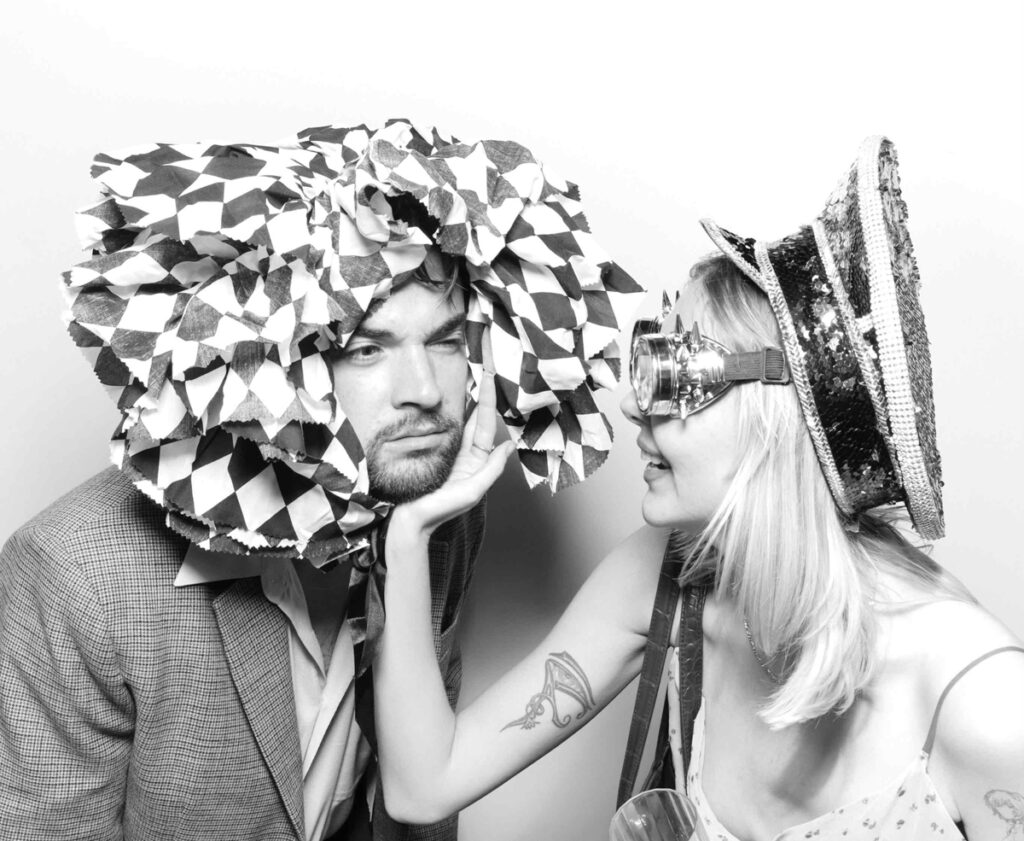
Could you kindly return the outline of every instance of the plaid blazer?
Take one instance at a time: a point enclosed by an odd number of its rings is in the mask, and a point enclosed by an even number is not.
[[[264,597],[257,577],[183,589],[172,586],[188,543],[163,526],[164,514],[112,467],[66,495],[15,533],[0,554],[0,839],[123,839],[147,841],[162,839],[304,839],[301,761],[288,657],[287,618]],[[450,700],[454,704],[461,678],[461,662],[453,631],[483,534],[483,503],[435,532],[430,548],[435,646]],[[390,820],[378,790],[372,830],[373,841],[455,841],[457,815],[433,826],[409,827]],[[357,683],[357,717],[373,744],[372,678]],[[365,827],[350,834],[366,837]]]

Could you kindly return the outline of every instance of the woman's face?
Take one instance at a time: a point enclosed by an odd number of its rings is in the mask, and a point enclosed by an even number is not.
[[[640,430],[637,441],[641,454],[647,491],[642,500],[643,518],[651,525],[679,528],[694,533],[705,527],[723,499],[736,470],[739,458],[738,435],[738,391],[734,386],[712,404],[683,419],[641,415],[632,389],[621,403],[622,411]],[[716,338],[712,325],[695,310],[690,296],[684,294],[677,308],[686,330],[696,320],[711,338]],[[666,319],[666,332],[675,322],[674,315]]]

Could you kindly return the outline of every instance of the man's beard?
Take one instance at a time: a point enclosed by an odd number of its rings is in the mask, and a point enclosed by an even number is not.
[[[420,412],[397,421],[380,430],[366,448],[370,495],[376,499],[398,505],[419,498],[439,488],[448,478],[461,446],[463,422],[435,410]],[[407,431],[425,428],[431,427],[444,433],[446,437],[441,445],[424,451],[386,459],[381,451],[385,443],[393,437]]]

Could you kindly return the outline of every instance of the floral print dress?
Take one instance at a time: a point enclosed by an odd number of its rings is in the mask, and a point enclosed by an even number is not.
[[[1007,650],[1024,651],[1014,646],[989,652],[971,663],[952,679],[939,698],[925,745],[901,775],[889,784],[867,796],[810,820],[785,829],[774,837],[773,841],[805,841],[809,839],[848,841],[890,841],[897,838],[906,841],[963,841],[964,836],[944,806],[928,773],[929,752],[933,743],[938,715],[947,693],[964,674],[987,657]],[[702,778],[705,744],[705,703],[703,699],[694,724],[689,772],[684,790],[695,806],[711,841],[742,841],[727,830],[711,808],[703,791]],[[669,687],[668,698],[671,722],[679,722],[678,659],[670,648]],[[669,734],[676,780],[683,779],[682,748],[678,725],[670,726]]]

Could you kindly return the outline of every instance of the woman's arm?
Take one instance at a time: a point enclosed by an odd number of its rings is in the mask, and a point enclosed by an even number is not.
[[[1024,652],[1011,650],[994,654],[973,667],[950,687],[936,719],[936,734],[928,769],[954,817],[960,817],[970,841],[1024,841]],[[1021,644],[1004,626],[975,604],[948,602],[936,606],[932,614],[943,627],[930,636],[935,659],[941,666],[934,672],[940,679],[934,689],[944,688],[954,674],[983,653]]]
[[[639,672],[666,534],[645,527],[617,547],[598,567],[542,644],[456,717],[449,707],[432,644],[427,546],[433,528],[474,505],[500,474],[511,448],[508,442],[491,452],[495,424],[493,382],[483,383],[479,410],[468,426],[451,477],[440,490],[398,508],[392,513],[385,548],[388,571],[385,586],[386,623],[374,669],[375,713],[381,775],[388,812],[405,823],[431,823],[459,810],[530,764],[585,724]]]
[[[941,714],[935,753],[944,766],[952,768],[951,783],[954,799],[969,838],[973,841],[1024,841],[1024,653],[1010,651],[996,655],[973,669],[951,690]]]
[[[435,658],[430,630],[430,593],[424,540],[411,539],[400,520],[389,527],[387,580],[385,590],[387,621],[374,674],[378,745],[381,773],[388,811],[395,819],[410,823],[434,822],[473,802],[539,758],[593,718],[639,671],[666,535],[646,527],[615,548],[585,583],[551,632],[537,648],[456,716],[450,709]]]

